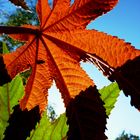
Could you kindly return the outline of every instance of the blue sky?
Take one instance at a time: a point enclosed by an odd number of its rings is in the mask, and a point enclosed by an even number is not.
[[[117,6],[111,11],[109,13],[102,16],[98,18],[88,26],[88,28],[93,29],[94,29],[105,32],[112,35],[117,36],[122,39],[125,39],[126,42],[131,42],[133,46],[140,49],[140,1],[138,0],[120,0]],[[126,130],[126,132],[135,134],[140,136],[140,114],[135,108],[130,105],[130,98],[126,97],[121,93],[120,97],[119,97],[115,107],[112,112],[108,120],[108,124],[107,125],[108,131],[106,131],[107,137],[108,135],[109,140],[113,140],[124,130]],[[106,78],[102,76],[103,75],[94,68],[91,64],[82,64],[83,67],[98,86],[98,88],[100,88],[104,86],[109,84],[109,82]],[[51,93],[49,99],[50,104],[56,109],[57,114],[64,112],[63,104],[61,99],[60,96],[58,98],[59,91],[53,86],[50,91]],[[13,6],[8,7],[12,10]],[[0,9],[2,9],[2,5],[1,4]]]
[[[125,39],[126,42],[131,42],[133,46],[140,49],[140,1],[138,0],[120,0],[117,6],[111,11],[107,14],[96,19],[93,23],[88,26],[89,29],[93,28],[107,33],[112,35],[117,36],[122,39]],[[138,112],[135,108],[130,105],[130,98],[125,97],[122,92],[120,96],[121,97],[119,97],[114,110],[112,112],[108,120],[108,122],[107,126],[108,130],[106,133],[109,139],[109,140],[113,140],[124,130],[126,130],[126,132],[135,134],[140,136],[140,112]],[[104,82],[100,83],[100,78],[95,76],[94,78],[97,84],[101,87],[102,87],[103,83],[105,84],[107,83],[104,79]]]

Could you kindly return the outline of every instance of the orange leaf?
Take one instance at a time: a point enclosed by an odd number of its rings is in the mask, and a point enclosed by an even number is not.
[[[35,63],[35,59],[34,58],[36,55],[36,49],[35,44],[36,46],[35,38],[33,38],[32,41],[30,41],[25,45],[19,48],[14,52],[7,54],[3,55],[3,58],[7,68],[8,72],[12,79],[13,78],[17,75],[16,74],[25,70],[31,66]]]
[[[34,35],[33,35],[29,33],[27,34],[26,32],[26,36],[24,32],[19,33],[21,34],[9,34],[9,36],[13,39],[21,41],[27,41],[32,40],[32,39]],[[37,30],[38,28],[38,27],[31,25],[24,25],[20,27],[24,27],[22,28],[26,30],[30,29]],[[11,28],[12,28],[12,27],[11,26]]]
[[[40,109],[40,113],[41,112],[45,109],[47,102],[48,89],[49,89],[52,84],[51,71],[53,70],[49,69],[50,62],[48,62],[48,57],[45,49],[40,41],[39,40],[38,45],[37,43],[38,47],[36,51],[36,56],[33,56],[37,59],[34,60],[37,62],[31,63],[31,65],[32,73],[27,83],[25,90],[26,93],[22,100],[21,99],[20,105],[22,109],[28,108],[29,109],[33,108],[35,106],[39,105]]]
[[[133,60],[135,57],[140,56],[140,50],[135,49],[130,43],[127,43],[123,40],[116,37],[111,36],[101,32],[99,32],[95,30],[75,30],[71,31],[67,31],[63,32],[63,34],[59,32],[57,33],[49,32],[48,34],[46,31],[46,37],[58,44],[62,43],[65,47],[66,45],[70,52],[71,51],[71,47],[80,52],[80,51],[84,53],[91,54],[97,56],[107,64],[111,67],[116,68],[123,65],[128,59]]]
[[[36,7],[36,11],[37,11],[40,22],[41,25],[39,26],[43,27],[46,23],[47,19],[50,14],[51,10],[49,4],[48,5],[48,0],[38,0],[37,6]]]
[[[53,65],[53,73],[54,79],[58,88],[60,89],[60,93],[61,92],[64,99],[65,105],[67,105],[71,97],[73,98],[74,97],[78,94],[79,94],[81,90],[85,90],[89,85],[93,85],[92,81],[91,81],[87,75],[81,68],[79,62],[79,58],[75,56],[77,55],[72,54],[68,54],[70,53],[63,49],[62,49],[58,46],[52,42],[48,40],[45,37],[44,42],[48,45],[46,46],[48,53],[49,51],[48,55],[50,56],[50,60],[52,61]]]
[[[62,17],[65,17],[68,13],[68,12],[70,5],[70,0],[54,0],[54,3],[53,8],[50,14],[50,16],[47,21],[44,27],[45,28],[50,25],[50,26],[60,20],[64,18]]]
[[[61,5],[63,8],[57,10],[59,11],[63,10],[64,9],[65,13],[63,13],[62,15],[66,14],[65,15],[64,17],[57,14],[58,15],[54,17],[54,23],[50,25],[46,24],[46,28],[44,30],[48,31],[47,32],[51,31],[52,32],[56,32],[66,30],[70,30],[75,29],[84,28],[88,25],[90,21],[95,19],[103,14],[104,14],[113,9],[113,7],[117,4],[118,0],[105,0],[100,2],[99,0],[75,0],[74,4],[69,8],[70,9],[65,10],[65,7],[67,7],[65,3],[61,3]],[[61,1],[67,1],[69,0],[58,0],[58,2]],[[66,3],[69,3],[67,2]],[[54,8],[55,10],[55,7]],[[53,13],[53,10],[52,11]],[[61,14],[60,12],[59,13]],[[59,18],[60,17],[62,18]]]
[[[37,12],[40,22],[40,26],[38,27],[27,25],[20,27],[6,27],[0,26],[0,33],[6,33],[14,38],[22,41],[26,41],[26,45],[22,46],[12,53],[3,55],[4,58],[0,57],[0,64],[2,64],[0,71],[2,71],[3,75],[0,75],[0,78],[7,76],[9,78],[6,80],[1,80],[0,84],[3,84],[9,80],[14,77],[19,73],[30,68],[32,72],[28,80],[25,90],[25,95],[20,102],[21,109],[27,108],[29,110],[38,105],[40,108],[40,112],[42,112],[47,104],[47,95],[48,90],[51,86],[53,81],[54,80],[61,93],[64,100],[65,105],[67,106],[71,98],[73,98],[77,95],[83,90],[90,86],[94,86],[94,83],[80,66],[79,62],[82,60],[86,61],[88,60],[96,64],[99,69],[103,71],[104,74],[109,76],[118,81],[119,85],[121,85],[119,80],[115,77],[116,75],[115,71],[119,70],[123,71],[123,67],[129,60],[133,61],[135,58],[140,56],[140,51],[136,49],[129,44],[118,38],[93,30],[87,30],[85,29],[87,25],[90,21],[107,12],[111,10],[117,4],[118,0],[105,0],[101,2],[98,0],[77,0],[70,6],[70,0],[54,0],[54,3],[52,9],[50,7],[47,0],[38,0],[36,8]],[[132,94],[136,97],[140,97],[140,93],[136,93],[138,94]],[[124,76],[124,72],[121,72],[121,76],[126,78],[128,76]],[[140,104],[140,102],[135,102],[133,105]],[[123,87],[119,86],[126,91]]]

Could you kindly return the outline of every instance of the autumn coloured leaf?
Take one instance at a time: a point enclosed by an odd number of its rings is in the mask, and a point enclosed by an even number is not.
[[[38,0],[36,7],[37,14],[40,22],[40,26],[26,25],[19,27],[12,27],[0,26],[0,33],[5,33],[14,38],[21,41],[25,41],[26,43],[15,51],[11,53],[0,56],[0,83],[1,85],[9,81],[19,73],[31,69],[31,74],[25,88],[25,95],[20,102],[21,109],[27,108],[29,110],[38,105],[39,105],[41,113],[44,110],[47,104],[48,90],[51,86],[54,79],[57,87],[60,91],[64,100],[65,106],[67,106],[70,100],[90,86],[94,86],[94,83],[80,66],[80,61],[89,61],[96,65],[110,80],[116,80],[118,83],[121,89],[132,97],[132,104],[139,109],[140,104],[139,99],[140,99],[139,86],[134,86],[138,79],[131,80],[126,72],[125,65],[129,62],[133,62],[137,58],[139,60],[140,50],[135,49],[131,44],[125,42],[125,41],[107,34],[94,30],[87,30],[86,27],[91,21],[113,9],[119,1],[117,0],[106,0],[102,1],[98,0],[76,0],[71,4],[71,0],[55,0],[51,9],[47,0]],[[139,61],[136,62],[136,67],[139,68]],[[135,71],[131,70],[131,76],[132,76]],[[126,89],[129,82],[129,89]],[[122,81],[127,81],[125,85]]]

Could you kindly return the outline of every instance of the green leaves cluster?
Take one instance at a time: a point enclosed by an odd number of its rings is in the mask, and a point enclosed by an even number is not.
[[[42,119],[41,119],[39,124],[37,124],[36,129],[31,132],[30,138],[27,138],[27,140],[40,140],[38,139],[47,140],[64,140],[66,139],[66,135],[68,130],[68,127],[66,123],[67,119],[65,113],[61,115],[60,116],[58,119],[53,122],[50,122],[48,117],[47,116],[45,111],[42,117]]]
[[[120,136],[115,139],[116,140],[140,140],[140,137],[132,134],[129,134],[124,131],[123,131]]]

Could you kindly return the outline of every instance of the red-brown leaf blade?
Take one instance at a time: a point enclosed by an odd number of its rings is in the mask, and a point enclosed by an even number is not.
[[[7,69],[5,67],[4,61],[2,55],[0,55],[0,86],[1,86],[6,83],[10,82],[12,80],[9,74],[8,73]]]
[[[140,81],[140,56],[132,60],[128,60],[125,64],[120,67],[118,67],[110,77],[111,80],[116,80],[119,85],[120,89],[122,89],[127,97],[129,94],[131,97],[131,105],[134,105],[139,111],[140,109],[140,83],[139,85]]]
[[[71,100],[71,101],[68,106],[66,112],[68,119],[67,123],[69,124],[69,130],[67,134],[68,137],[67,140],[105,140],[106,138],[105,133],[104,135],[105,129],[107,115],[106,117],[105,107],[104,109],[103,105],[104,104],[100,98],[100,95],[97,90],[96,87],[90,87],[85,90],[86,91],[81,91],[81,92],[75,99]]]

